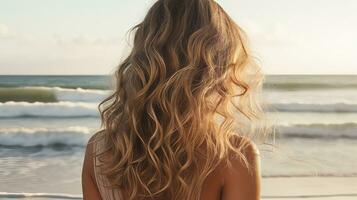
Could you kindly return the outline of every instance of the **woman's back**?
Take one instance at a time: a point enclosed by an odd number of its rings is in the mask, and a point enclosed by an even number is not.
[[[94,147],[89,146],[90,152],[95,152],[94,156],[86,161],[84,167],[84,198],[91,198],[91,192],[97,192],[98,198],[109,199],[116,195],[114,190],[105,188],[120,188],[124,199],[134,200],[149,199],[192,200],[224,199],[229,200],[235,199],[254,200],[259,199],[259,172],[255,147],[250,141],[248,135],[255,132],[253,124],[262,116],[263,110],[254,96],[261,87],[262,79],[259,68],[255,63],[247,48],[244,32],[214,0],[157,0],[148,12],[143,21],[134,27],[133,45],[130,53],[120,64],[115,74],[116,86],[111,95],[100,104],[102,125],[100,133],[102,139],[95,143]]]
[[[202,188],[201,195],[201,200],[235,200],[239,199],[250,200],[258,200],[260,196],[260,175],[259,152],[252,142],[248,147],[247,145],[246,155],[251,167],[250,171],[238,160],[232,163],[233,167],[232,169],[219,165],[206,179]],[[101,174],[100,161],[95,155],[104,154],[106,150],[104,141],[104,137],[100,135],[100,131],[90,139],[87,145],[84,168],[82,176],[87,183],[82,185],[88,187],[83,187],[84,195],[84,199],[123,200],[128,199],[128,195],[124,189],[111,188],[109,182],[106,177]]]

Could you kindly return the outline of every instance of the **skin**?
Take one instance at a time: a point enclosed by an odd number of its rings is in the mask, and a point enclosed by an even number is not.
[[[252,141],[245,150],[245,155],[251,167],[249,171],[239,160],[231,160],[232,164],[232,168],[220,166],[207,177],[204,184],[201,195],[201,200],[260,200],[261,181],[260,166],[260,160],[259,151]],[[87,146],[82,171],[82,187],[84,200],[101,200],[100,194],[94,178],[93,158],[91,154],[92,150],[92,146],[90,141]]]
[[[82,169],[82,185],[83,199],[86,200],[100,200],[102,199],[99,192],[95,179],[94,174],[94,163],[92,154],[93,150],[93,144],[92,146],[93,136],[89,141],[86,148],[85,156]]]

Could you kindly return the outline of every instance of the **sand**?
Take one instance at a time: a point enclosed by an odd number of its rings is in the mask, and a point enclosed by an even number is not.
[[[264,178],[262,182],[262,198],[267,200],[271,199],[288,200],[292,199],[293,200],[311,199],[316,200],[357,200],[357,177],[292,177],[294,178],[286,177],[279,178],[273,177],[275,178]]]

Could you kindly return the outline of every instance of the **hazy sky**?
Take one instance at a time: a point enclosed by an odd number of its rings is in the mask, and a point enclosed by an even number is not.
[[[0,0],[0,74],[107,74],[112,72],[122,57],[123,52],[127,51],[125,34],[129,28],[142,19],[148,8],[155,1],[151,0],[35,0]],[[220,0],[219,2],[227,11],[247,32],[255,54],[259,59],[263,69],[266,73],[275,74],[357,74],[357,1],[352,0]]]

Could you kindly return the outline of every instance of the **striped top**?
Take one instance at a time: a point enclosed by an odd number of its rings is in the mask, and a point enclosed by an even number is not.
[[[102,200],[122,200],[124,199],[119,189],[115,189],[108,187],[110,184],[108,180],[105,176],[100,173],[101,171],[101,166],[100,168],[101,163],[98,157],[99,156],[93,156],[94,168],[94,174],[97,186],[101,196]],[[93,145],[93,151],[94,155],[97,155],[104,152],[105,148],[104,137],[99,137],[100,133],[97,133],[94,140]]]

